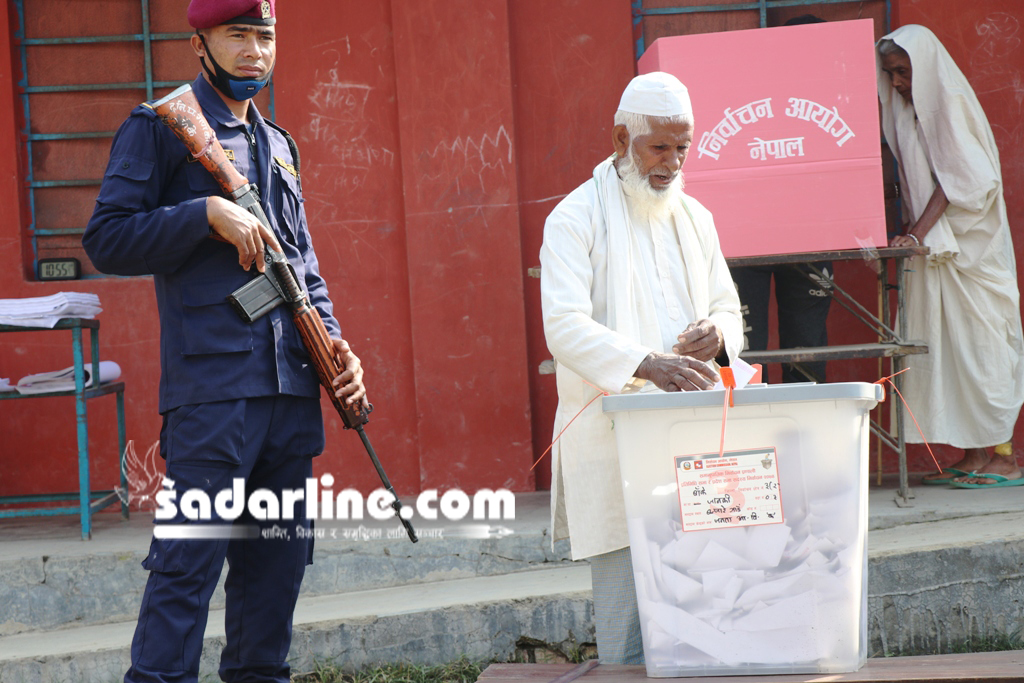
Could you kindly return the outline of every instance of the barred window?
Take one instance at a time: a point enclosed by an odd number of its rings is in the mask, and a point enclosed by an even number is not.
[[[192,34],[181,0],[107,0],[99,3],[76,0],[13,0],[18,20],[14,39],[21,72],[18,88],[21,104],[22,175],[27,198],[26,233],[31,241],[32,274],[36,277],[39,258],[72,257],[80,261],[83,278],[105,277],[91,265],[81,246],[81,236],[90,217],[107,162],[112,135],[136,104],[162,96],[183,83],[190,83],[201,68],[188,42]],[[261,110],[273,117],[272,87],[265,89],[256,100]]]

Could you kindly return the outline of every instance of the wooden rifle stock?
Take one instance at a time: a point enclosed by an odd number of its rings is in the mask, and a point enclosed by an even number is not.
[[[265,245],[265,264],[273,269],[285,291],[285,299],[292,308],[293,318],[305,346],[314,364],[320,382],[326,389],[346,429],[356,430],[385,488],[393,497],[392,507],[412,542],[417,542],[418,538],[411,524],[402,513],[403,508],[363,428],[368,421],[369,409],[361,401],[351,407],[336,396],[332,381],[344,371],[344,365],[317,310],[312,306],[296,279],[293,269],[284,256]],[[210,127],[190,86],[183,85],[162,99],[145,106],[153,110],[184,144],[189,151],[213,176],[224,193],[255,216],[269,229],[270,225],[259,201],[258,191],[229,161],[222,146]]]
[[[185,145],[194,158],[198,160],[214,177],[225,194],[232,197],[248,185],[248,180],[230,163],[223,149],[209,125],[190,86],[186,84],[152,104],[146,103],[142,105],[154,111],[163,123],[168,126]]]

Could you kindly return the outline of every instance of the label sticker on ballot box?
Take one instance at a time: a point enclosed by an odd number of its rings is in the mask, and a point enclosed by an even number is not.
[[[691,456],[675,456],[675,462],[683,532],[720,528],[739,527],[781,523],[783,518],[776,452],[774,447],[725,452],[721,457],[716,453]]]

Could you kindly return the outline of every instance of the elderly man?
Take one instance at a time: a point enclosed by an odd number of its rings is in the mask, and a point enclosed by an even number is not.
[[[602,392],[705,390],[719,378],[708,362],[737,357],[742,345],[740,306],[709,211],[684,193],[681,170],[693,138],[694,123],[687,89],[672,75],[657,72],[635,77],[622,95],[612,134],[615,154],[595,167],[592,178],[564,198],[547,219],[541,251],[541,289],[546,341],[555,359],[559,402],[553,431],[557,436],[552,459],[552,538],[570,538],[573,559],[589,558],[592,568],[598,647],[602,662],[642,663],[643,655],[613,423],[593,399]]]
[[[236,169],[259,187],[270,229],[223,196],[211,175],[146,105],[135,108],[113,139],[111,158],[82,244],[98,269],[122,275],[153,274],[161,325],[161,453],[166,459],[166,484],[182,498],[183,492],[199,488],[213,501],[242,478],[247,492],[301,490],[312,473],[312,458],[325,448],[318,379],[288,311],[278,307],[250,325],[238,316],[224,298],[263,268],[263,246],[283,252],[330,333],[347,369],[335,379],[336,393],[350,402],[364,400],[360,362],[343,343],[305,222],[295,146],[286,133],[262,117],[250,99],[268,83],[276,60],[275,7],[269,0],[191,0],[188,21],[197,30],[190,43],[204,70],[192,85],[201,108]],[[304,502],[299,501],[286,538],[267,533],[276,520],[256,520],[244,513],[234,534],[210,534],[186,526],[187,538],[156,532],[144,565],[149,571],[125,683],[191,683],[197,680],[209,604],[226,558],[229,568],[226,583],[225,645],[219,672],[223,681],[290,681],[288,657],[294,607],[312,546]],[[177,517],[162,522],[203,524],[183,518],[179,509]],[[246,536],[256,526],[262,527],[255,538]]]

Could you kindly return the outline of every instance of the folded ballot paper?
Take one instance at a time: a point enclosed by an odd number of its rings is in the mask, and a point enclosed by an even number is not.
[[[757,373],[757,369],[740,358],[736,358],[731,363],[730,367],[732,368],[736,384],[735,388],[741,389],[748,385]],[[713,389],[719,390],[724,388],[724,382],[720,379],[713,387]]]
[[[29,375],[20,379],[15,389],[21,394],[34,394],[75,390],[74,367],[69,367],[62,370]],[[112,382],[120,378],[121,370],[117,363],[112,361],[101,361],[99,365],[100,383]],[[86,363],[84,368],[86,389],[95,386],[92,375],[92,363]]]
[[[14,299],[0,299],[0,324],[31,327],[53,328],[61,318],[93,318],[102,311],[99,298],[96,294],[83,292],[60,292],[49,296]]]
[[[826,506],[811,505],[802,510],[794,509],[783,524],[717,530],[712,533],[685,533],[676,520],[629,519],[634,561],[641,556],[636,574],[639,609],[648,647],[649,666],[666,669],[690,669],[684,675],[705,668],[705,674],[721,668],[734,673],[753,670],[770,671],[777,667],[817,670],[828,660],[843,660],[857,629],[857,615],[850,605],[850,580],[860,575],[851,545],[839,535],[814,528],[841,510],[856,509],[855,493],[846,500],[832,498]],[[638,538],[646,538],[646,554],[637,547]]]

